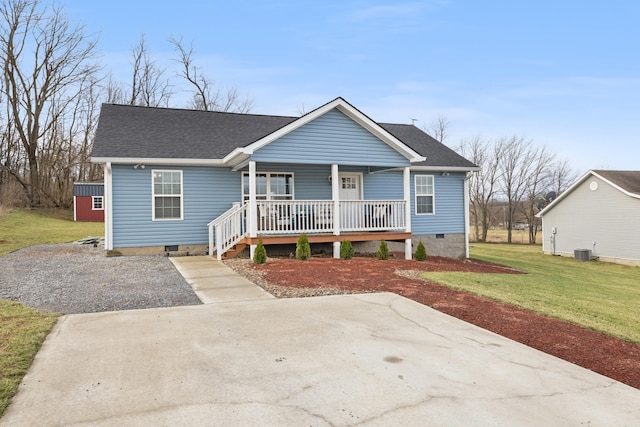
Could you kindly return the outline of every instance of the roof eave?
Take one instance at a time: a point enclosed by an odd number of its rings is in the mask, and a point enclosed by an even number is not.
[[[226,166],[222,159],[197,159],[175,158],[145,158],[141,157],[137,158],[129,157],[97,157],[91,157],[91,162],[93,163],[132,164],[130,165],[142,164],[165,165],[188,166]]]

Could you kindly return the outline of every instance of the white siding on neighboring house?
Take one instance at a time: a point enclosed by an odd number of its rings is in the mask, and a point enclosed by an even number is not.
[[[591,175],[568,194],[543,216],[543,249],[545,253],[553,253],[567,255],[573,255],[575,249],[590,249],[593,256],[608,260],[617,261],[640,260],[640,199],[630,197],[599,178]],[[555,247],[553,243],[552,231],[555,227]]]

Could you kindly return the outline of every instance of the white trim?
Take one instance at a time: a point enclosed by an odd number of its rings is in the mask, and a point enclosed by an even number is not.
[[[339,192],[342,188],[342,182],[341,178],[344,176],[353,175],[358,177],[358,189],[359,191],[358,200],[363,200],[364,198],[363,179],[363,173],[361,172],[339,172],[338,176],[339,186]]]
[[[77,220],[77,207],[76,200],[77,196],[74,195],[73,198],[73,206],[74,218],[74,222],[78,221]]]
[[[104,211],[104,196],[91,196],[92,200],[91,203],[92,211]],[[96,199],[100,199],[101,201],[100,206],[101,204],[101,208],[95,208],[95,201]],[[75,204],[75,199],[74,202]]]
[[[177,169],[153,169],[151,172],[151,184],[152,190],[151,194],[152,200],[152,221],[164,222],[167,221],[182,221],[184,218],[184,187],[183,170]],[[171,194],[167,195],[163,194],[156,195],[155,190],[154,175],[157,173],[176,173],[176,172],[180,174],[180,194]],[[156,197],[180,197],[180,218],[156,218],[155,213],[155,205]]]
[[[277,200],[295,200],[295,174],[292,172],[272,172],[256,171],[255,173],[257,179],[257,175],[265,174],[267,177],[266,200],[275,200],[270,197],[272,196],[270,191],[271,187],[271,175],[291,175],[292,180],[291,193],[291,199],[274,199]],[[243,180],[244,176],[249,176],[250,172],[244,171],[241,175],[241,199],[244,204],[244,198],[251,195],[246,195],[244,192],[244,184]],[[258,195],[256,192],[256,201]]]
[[[105,163],[109,162],[113,164],[129,164],[134,165],[139,164],[143,165],[166,166],[217,166],[224,167],[228,166],[220,159],[194,159],[172,158],[142,158],[120,157],[91,157],[91,163]]]
[[[640,199],[640,194],[632,193],[615,184],[609,180],[605,178],[593,170],[589,170],[573,184],[569,188],[563,192],[552,202],[537,214],[536,213],[536,217],[542,217],[562,200],[566,197],[589,178],[590,176],[594,176],[616,189],[620,191],[624,194],[630,197]]]
[[[464,201],[465,239],[465,250],[466,258],[468,259],[470,255],[469,252],[469,245],[470,223],[470,197],[469,180],[471,177],[471,173],[468,173],[464,181]]]
[[[105,211],[104,215],[105,233],[105,250],[113,250],[113,208],[112,185],[112,166],[110,162],[106,162],[104,168],[104,183]]]
[[[435,206],[436,202],[435,193],[435,176],[427,174],[414,174],[414,207],[415,215],[420,216],[431,215],[435,215],[436,211],[436,207]],[[420,176],[431,177],[432,183],[432,194],[424,194],[418,195],[417,188],[417,177]],[[422,196],[426,197],[431,196],[432,198],[432,212],[422,213],[417,213],[417,207],[418,205],[417,200],[418,196]]]
[[[246,155],[250,155],[261,148],[308,123],[323,115],[333,109],[337,109],[343,113],[391,147],[412,162],[426,161],[425,157],[416,152],[346,101],[343,98],[339,97],[334,100],[293,121],[289,124],[253,143],[244,148],[238,148],[225,157],[224,161],[229,162],[236,156],[241,154]]]
[[[339,164],[331,164],[331,178],[332,194],[332,198],[334,205],[333,216],[334,228],[333,235],[340,235],[340,216],[336,213],[340,212],[339,205],[339,192],[340,188],[339,169]],[[336,258],[336,246],[334,242],[334,258]],[[337,253],[339,259],[339,246],[338,244]]]
[[[458,167],[436,166],[415,166],[411,165],[411,170],[415,172],[468,172],[479,171],[482,169],[479,167]]]
[[[411,232],[411,184],[411,172],[409,167],[405,167],[403,173],[403,189],[405,204],[405,232]]]

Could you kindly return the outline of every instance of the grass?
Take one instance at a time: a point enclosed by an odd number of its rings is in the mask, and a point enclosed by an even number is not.
[[[0,256],[26,247],[41,244],[49,244],[70,242],[89,236],[102,236],[104,232],[104,224],[92,222],[73,222],[72,212],[65,210],[31,210],[15,209],[9,210],[5,208],[0,211]]]
[[[11,400],[45,338],[55,323],[60,314],[44,313],[15,302],[0,300],[0,417],[4,412]],[[30,210],[8,209],[0,206],[0,256],[35,244],[62,243],[77,240],[84,237],[103,235],[103,223],[91,223],[73,222],[72,212],[59,210]]]
[[[640,322],[640,268],[596,261],[580,262],[568,257],[556,257],[542,254],[540,246],[522,245],[480,244],[472,244],[471,257],[505,265],[527,272],[521,275],[458,273],[425,273],[424,278],[448,286],[488,297],[503,302],[515,305],[545,315],[561,319],[617,337],[640,344],[640,330],[637,326]]]
[[[45,338],[57,320],[59,314],[43,313],[18,303],[0,300],[0,417],[4,412],[11,400]]]

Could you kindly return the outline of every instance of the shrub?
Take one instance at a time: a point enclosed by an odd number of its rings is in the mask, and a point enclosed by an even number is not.
[[[422,242],[419,242],[418,247],[417,245],[416,251],[414,255],[415,260],[420,261],[424,261],[427,259],[427,255],[426,250]]]
[[[296,245],[296,251],[295,255],[297,260],[306,260],[310,258],[311,254],[311,250],[309,242],[306,233],[302,233],[299,238]]]
[[[388,246],[384,239],[382,239],[379,246],[378,250],[376,254],[377,258],[381,260],[388,260],[389,256],[389,251]]]
[[[340,247],[340,256],[341,258],[346,260],[351,259],[354,255],[354,250],[352,245],[350,241],[346,240],[341,242]]]
[[[257,246],[254,252],[254,256],[253,259],[254,263],[259,264],[265,264],[267,260],[267,254],[266,249],[263,243],[262,236],[259,236]]]

